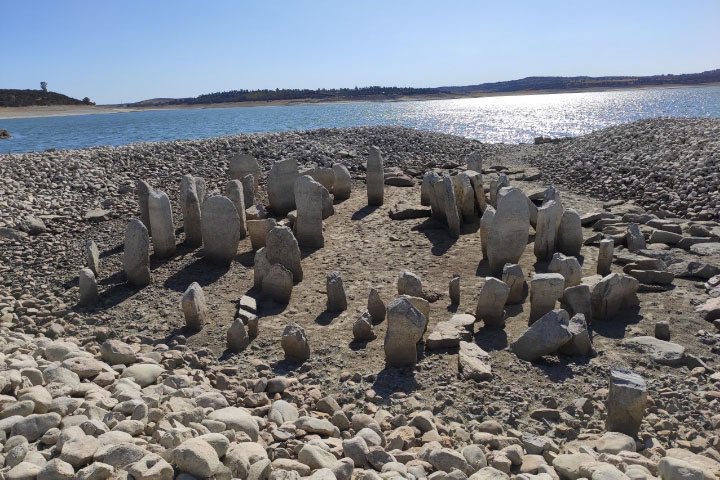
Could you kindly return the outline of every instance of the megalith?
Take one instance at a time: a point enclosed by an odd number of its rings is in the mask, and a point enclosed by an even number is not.
[[[556,245],[557,251],[569,256],[579,256],[583,242],[583,236],[580,216],[577,211],[570,209],[565,209],[561,217],[557,236]]]
[[[140,219],[148,230],[148,234],[150,234],[151,230],[149,210],[148,204],[150,192],[153,191],[152,187],[146,182],[142,180],[137,180],[136,185],[136,192],[138,204]]]
[[[246,209],[249,208],[255,204],[255,197],[256,191],[255,183],[253,175],[245,175],[241,180],[243,188],[244,205]]]
[[[324,246],[323,225],[323,193],[324,187],[309,176],[301,176],[296,181],[294,187],[295,202],[297,209],[297,217],[295,223],[295,228],[298,244],[304,247],[319,248]]]
[[[334,163],[332,166],[334,177],[333,196],[335,201],[342,201],[350,198],[351,192],[351,176],[347,168],[343,165],[339,163]]]
[[[274,301],[278,303],[285,304],[289,303],[292,294],[293,282],[293,276],[291,272],[281,264],[273,264],[270,268],[262,280],[262,291],[270,297]]]
[[[469,176],[466,172],[462,172],[452,177],[453,188],[456,202],[456,207],[465,223],[470,223],[477,217],[475,207],[476,202],[475,193]]]
[[[627,228],[626,241],[628,250],[631,252],[635,252],[642,249],[646,249],[646,242],[645,238],[639,228],[638,224],[634,223],[630,223]]]
[[[140,219],[133,218],[128,223],[125,233],[125,237],[123,259],[123,269],[129,283],[139,287],[143,287],[149,284],[151,279],[149,264],[149,257],[150,241],[147,229]]]
[[[504,307],[511,289],[502,281],[492,277],[486,277],[485,282],[481,288],[478,298],[475,314],[476,320],[482,320],[486,326],[491,326],[505,328],[505,311]]]
[[[527,198],[522,191],[514,187],[502,188],[499,193],[497,201],[497,209],[491,207],[487,208],[481,220],[481,241],[484,246],[483,250],[488,258],[491,275],[500,276],[506,263],[517,264],[527,244],[529,228],[529,222],[527,202]]]
[[[180,197],[180,201],[183,218],[183,227],[185,235],[185,244],[192,246],[198,246],[202,244],[201,217],[201,201],[197,191],[196,177],[186,174],[181,178]]]
[[[497,177],[491,180],[489,189],[490,203],[493,207],[497,208],[498,197],[500,189],[505,188],[510,186],[509,180],[506,174],[502,173]]]
[[[169,199],[165,193],[160,191],[152,191],[148,198],[148,207],[150,219],[152,235],[153,253],[158,257],[162,258],[171,256],[175,253],[176,247],[175,227],[173,221],[172,209]]]
[[[368,201],[368,206],[381,206],[384,202],[384,164],[381,151],[377,146],[371,146],[369,152],[366,162],[366,178]]]
[[[381,322],[385,320],[386,314],[386,307],[376,288],[371,288],[368,297],[367,308],[371,318],[372,322],[376,324]]]
[[[79,304],[82,306],[91,306],[97,303],[99,298],[98,289],[96,278],[92,270],[88,268],[84,268],[80,270],[79,279]]]
[[[607,431],[621,432],[632,437],[637,437],[644,415],[647,401],[647,388],[645,380],[638,374],[627,369],[617,368],[611,371],[610,385],[606,405],[607,415],[605,425]]]
[[[639,303],[637,292],[639,288],[639,284],[638,280],[631,276],[625,274],[615,273],[611,273],[600,280],[593,288],[591,294],[591,307],[594,321],[602,321],[611,319],[622,310],[637,307]]]
[[[225,189],[226,195],[234,205],[238,214],[240,223],[239,234],[239,238],[242,239],[247,236],[247,226],[244,190],[242,182],[238,180],[231,180],[227,182]]]
[[[564,288],[575,286],[580,284],[582,279],[582,268],[577,258],[573,256],[567,256],[558,252],[552,255],[552,259],[548,266],[548,273],[560,273],[565,279],[565,284]]]
[[[510,289],[506,302],[507,304],[514,305],[523,303],[526,283],[523,271],[520,265],[508,263],[503,266],[502,275],[502,280]]]
[[[482,157],[480,151],[472,151],[466,158],[466,166],[467,170],[469,170],[477,172],[482,173]]]
[[[549,260],[556,251],[557,234],[562,216],[562,205],[550,199],[538,208],[538,212],[534,248],[534,254],[538,260]]]
[[[253,180],[254,190],[257,191],[259,184],[259,180],[261,169],[255,157],[246,153],[242,153],[230,158],[228,166],[228,176],[230,180],[243,180],[248,175],[253,175]]]
[[[391,302],[387,308],[387,329],[384,344],[386,363],[391,366],[414,366],[417,361],[417,344],[421,339],[426,328],[427,318],[406,298],[400,297]]]
[[[252,249],[257,251],[265,246],[268,232],[278,224],[274,218],[266,218],[262,219],[248,220],[246,223],[249,236],[250,236]]]
[[[547,312],[535,322],[514,342],[510,346],[510,350],[517,355],[520,359],[528,361],[534,361],[545,355],[554,353],[572,339],[572,335],[568,328],[569,320],[568,314],[563,310],[558,309]]]
[[[445,174],[437,179],[430,179],[433,186],[434,200],[434,205],[431,205],[431,210],[438,210],[439,214],[432,213],[435,218],[439,218],[445,221],[448,227],[448,232],[451,238],[458,238],[460,231],[460,218],[452,180],[449,175]]]
[[[599,248],[597,264],[597,273],[602,276],[606,276],[610,274],[614,253],[614,241],[611,239],[602,239],[599,244]]]
[[[281,345],[284,351],[285,358],[301,362],[308,360],[310,356],[310,348],[308,340],[304,330],[300,325],[294,322],[290,322],[286,327],[283,332],[281,340]]]
[[[276,226],[269,231],[266,238],[265,253],[267,260],[271,265],[276,264],[281,264],[292,273],[293,282],[297,283],[303,280],[303,271],[301,263],[301,255],[297,240],[290,229],[284,226]]]
[[[83,253],[87,266],[93,273],[96,277],[99,275],[100,267],[100,254],[97,245],[93,239],[89,239],[84,242],[83,249]]]
[[[534,274],[530,283],[530,310],[529,323],[531,324],[547,313],[555,309],[556,301],[562,297],[565,287],[565,279],[560,273],[546,273],[544,274]]]
[[[475,203],[478,215],[482,215],[487,206],[487,201],[484,188],[483,182],[483,178],[481,173],[476,171],[467,171],[466,173],[472,185],[475,197]]]
[[[348,304],[343,282],[340,272],[332,272],[327,275],[326,280],[327,304],[327,311],[332,312],[347,310]]]
[[[183,295],[181,301],[181,305],[183,312],[186,326],[190,329],[196,331],[203,330],[207,316],[207,306],[203,290],[197,282],[192,282]]]
[[[275,161],[272,166],[267,181],[267,192],[270,205],[269,207],[276,215],[285,215],[296,208],[294,190],[295,182],[299,176],[298,167],[295,159],[286,159]]]
[[[397,282],[398,295],[407,295],[415,297],[422,297],[423,293],[422,284],[420,277],[412,272],[406,271],[402,271],[399,276]]]
[[[240,219],[235,206],[230,199],[224,196],[216,195],[205,200],[202,206],[202,233],[205,257],[210,261],[222,265],[229,265],[236,256],[240,237]]]

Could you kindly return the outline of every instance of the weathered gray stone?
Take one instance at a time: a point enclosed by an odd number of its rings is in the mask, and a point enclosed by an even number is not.
[[[381,206],[384,202],[384,164],[381,151],[377,146],[371,146],[369,152],[366,162],[366,178],[368,201],[368,206]]]
[[[464,222],[471,223],[477,217],[475,207],[475,193],[469,176],[466,172],[462,172],[452,177],[453,188],[455,196],[456,206]]]
[[[353,337],[355,341],[362,342],[368,341],[372,340],[376,338],[373,328],[372,319],[369,312],[364,312],[353,324]]]
[[[235,156],[229,159],[227,176],[232,180],[243,180],[248,175],[252,175],[253,177],[254,190],[257,191],[259,184],[259,179],[261,171],[260,167],[256,159],[251,154],[243,153]]]
[[[310,356],[310,346],[304,330],[298,323],[291,322],[285,328],[282,335],[281,344],[286,358],[302,362],[308,360]]]
[[[573,316],[570,320],[568,326],[568,330],[572,336],[568,342],[560,348],[560,352],[566,355],[575,356],[584,356],[589,354],[592,348],[592,344],[589,334],[585,317],[582,313]]]
[[[477,171],[467,171],[466,173],[470,179],[473,189],[475,197],[475,204],[479,215],[481,215],[485,210],[487,206],[487,201],[484,189],[482,173]]]
[[[153,252],[157,257],[163,258],[171,256],[175,253],[176,247],[175,227],[174,227],[171,204],[168,197],[164,192],[156,191],[152,191],[148,198],[148,207],[150,218],[152,236]]]
[[[298,243],[289,227],[276,226],[267,234],[265,252],[267,260],[271,265],[276,264],[281,264],[292,273],[293,282],[297,283],[303,280],[303,271],[301,261],[301,255]]]
[[[373,323],[376,324],[384,321],[386,314],[386,307],[380,296],[378,291],[374,288],[371,288],[368,298],[368,303],[367,307]]]
[[[683,237],[680,233],[676,233],[664,230],[654,230],[651,234],[648,240],[648,243],[662,243],[671,246],[677,245],[681,241]]]
[[[186,290],[182,297],[181,303],[186,325],[191,330],[199,331],[203,329],[207,316],[207,306],[203,290],[197,282],[193,282]]]
[[[225,190],[227,198],[232,202],[236,209],[239,219],[239,238],[242,239],[247,236],[245,196],[242,182],[238,180],[229,180],[226,185]]]
[[[129,283],[136,286],[141,287],[148,285],[151,279],[149,264],[149,255],[150,241],[147,228],[139,219],[131,219],[126,226],[123,259],[123,269]]]
[[[552,200],[546,202],[538,208],[538,212],[534,248],[534,254],[538,260],[549,260],[556,250],[556,244],[558,231],[563,212],[562,205]]]
[[[246,209],[251,207],[255,205],[255,197],[257,189],[255,185],[255,177],[252,175],[245,175],[241,180],[242,185],[243,189],[243,197],[244,201],[243,203]]]
[[[417,344],[420,340],[426,328],[427,318],[406,298],[401,297],[391,302],[387,309],[387,330],[384,342],[384,349],[387,364],[393,366],[411,366],[417,363]]]
[[[565,284],[564,288],[567,288],[581,284],[582,274],[582,268],[577,258],[572,256],[568,257],[561,253],[558,252],[552,255],[552,259],[548,266],[548,272],[561,274],[565,280]]]
[[[397,282],[398,295],[407,295],[415,297],[422,297],[423,295],[422,283],[419,276],[409,271],[402,271],[399,276]]]
[[[273,301],[284,304],[289,303],[292,294],[293,282],[293,273],[281,264],[273,264],[268,271],[262,278],[262,291],[270,297]]]
[[[231,200],[224,196],[216,195],[206,199],[202,206],[202,233],[205,258],[212,262],[228,266],[236,256],[240,237],[240,218],[236,209]]]
[[[93,240],[89,239],[84,242],[83,253],[87,267],[91,270],[96,277],[99,275],[100,267],[100,255],[99,250],[96,243]]]
[[[262,282],[264,278],[269,272],[272,265],[267,259],[266,252],[264,247],[256,251],[254,258],[254,288],[262,289]]]
[[[610,239],[604,239],[600,241],[597,265],[597,274],[604,276],[611,274],[611,266],[613,259],[614,245],[614,241]]]
[[[629,370],[623,369],[612,369],[611,374],[609,391],[606,403],[607,415],[605,425],[607,431],[621,432],[632,437],[636,437],[644,415],[647,399],[647,388],[645,380],[639,375]]]
[[[649,270],[633,270],[628,270],[627,274],[637,279],[641,283],[647,285],[671,285],[675,277],[673,273],[667,271]]]
[[[460,216],[457,207],[457,202],[452,180],[448,174],[443,174],[441,181],[434,184],[436,197],[438,202],[444,213],[444,217],[448,227],[448,233],[451,238],[458,238],[460,233]]]
[[[335,163],[332,167],[334,175],[334,179],[333,194],[335,201],[341,201],[349,199],[351,194],[351,176],[348,170],[343,164]]]
[[[481,288],[478,296],[478,300],[475,313],[476,320],[483,320],[486,326],[491,326],[504,328],[505,324],[505,312],[504,308],[510,291],[510,287],[502,281],[492,277],[486,277],[485,282]]]
[[[511,350],[520,358],[527,361],[534,361],[544,356],[555,352],[572,339],[572,335],[568,329],[569,318],[567,312],[559,309],[548,312],[536,321],[514,342],[510,346]]]
[[[342,278],[339,272],[332,272],[327,275],[326,281],[327,301],[327,311],[343,311],[347,309],[348,305]]]
[[[198,246],[202,244],[201,217],[201,199],[198,194],[196,178],[186,173],[181,180],[180,195],[180,203],[183,216],[183,227],[185,235],[185,243],[191,246]]]
[[[683,365],[685,361],[685,348],[678,344],[662,340],[649,336],[639,336],[624,339],[622,342],[625,346],[647,353],[654,362],[664,365],[677,367]]]
[[[630,252],[635,252],[642,249],[646,249],[646,242],[644,237],[639,227],[636,223],[630,223],[627,228],[626,241],[627,247]]]
[[[591,294],[591,301],[593,317],[593,321],[602,321],[611,319],[622,310],[637,307],[639,304],[637,293],[639,286],[639,282],[634,278],[625,274],[613,273],[602,278],[594,287]]]
[[[153,190],[148,183],[142,180],[137,180],[136,185],[136,192],[140,219],[145,226],[148,232],[150,236],[151,228],[149,210],[148,202],[150,193]]]
[[[295,199],[295,182],[299,176],[297,164],[295,159],[285,159],[274,162],[269,173],[267,183],[267,192],[271,210],[278,215],[285,215],[296,208]]]
[[[296,180],[294,187],[295,203],[297,207],[297,218],[295,224],[295,228],[298,244],[305,247],[319,248],[324,246],[323,225],[323,193],[324,187],[309,176],[303,175]]]
[[[461,377],[478,381],[486,381],[492,379],[492,372],[490,364],[490,355],[474,343],[462,341],[459,343],[458,364],[458,371]]]
[[[449,296],[451,305],[456,306],[460,304],[460,275],[455,273],[449,282]]]
[[[570,315],[574,316],[578,314],[583,314],[585,319],[592,319],[591,294],[590,286],[586,284],[582,284],[565,289],[561,301],[562,308],[566,310]]]
[[[557,236],[556,247],[559,252],[569,256],[579,256],[583,242],[583,235],[580,217],[578,212],[572,209],[565,209],[561,217]]]
[[[562,297],[564,290],[565,280],[563,276],[557,273],[548,273],[546,274],[534,274],[530,284],[530,299],[531,307],[529,321],[531,324],[549,312],[555,309],[556,301]]]
[[[226,340],[227,348],[234,352],[239,352],[245,349],[249,345],[250,339],[249,335],[241,318],[235,318],[232,323],[227,332]]]
[[[334,192],[335,174],[331,167],[315,167],[307,169],[300,171],[301,176],[304,175],[308,175],[314,180],[322,185],[326,189],[330,192]]]
[[[438,322],[428,336],[425,343],[428,350],[447,349],[458,348],[461,341],[471,341],[473,334],[472,329],[475,322],[475,316],[464,314],[455,314],[449,320]]]
[[[265,247],[267,234],[270,230],[277,226],[276,220],[272,218],[264,218],[266,219],[247,220],[247,227],[251,242],[251,246],[253,250],[258,250]]]
[[[96,304],[99,299],[97,281],[91,269],[87,268],[83,268],[80,272],[79,277],[79,304],[83,306],[91,306]]]
[[[511,187],[502,189],[499,193],[497,201],[498,205],[497,210],[491,207],[487,208],[481,220],[481,241],[488,259],[491,275],[500,276],[506,263],[517,264],[527,244],[529,228],[529,220],[527,202],[527,198],[519,189]]]
[[[432,179],[438,175],[433,172],[429,171],[423,174],[421,186],[421,205],[426,206],[432,206],[432,198],[434,195],[434,188],[432,183]]]
[[[497,205],[499,194],[500,189],[505,188],[510,186],[509,180],[506,174],[502,173],[496,178],[494,178],[490,181],[489,194],[490,205],[497,209]]]
[[[466,166],[467,170],[470,170],[482,173],[482,169],[483,165],[482,156],[480,151],[472,151],[466,158]]]
[[[504,265],[502,275],[502,280],[510,289],[506,303],[513,305],[523,303],[524,296],[524,292],[526,284],[524,274],[520,265],[508,263]]]

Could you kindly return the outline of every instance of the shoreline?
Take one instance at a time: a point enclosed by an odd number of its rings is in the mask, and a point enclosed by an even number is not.
[[[494,97],[506,97],[561,94],[578,93],[590,93],[658,89],[691,88],[699,88],[720,86],[720,83],[686,85],[646,86],[623,88],[601,88],[550,90],[540,90],[509,92],[460,94],[440,94],[352,100],[348,99],[314,99],[280,100],[248,102],[234,102],[190,105],[144,106],[125,107],[117,105],[98,105],[94,106],[78,105],[63,105],[20,107],[0,107],[0,120],[8,120],[32,118],[122,113],[145,111],[251,107],[286,106],[339,103],[378,103],[466,99]]]

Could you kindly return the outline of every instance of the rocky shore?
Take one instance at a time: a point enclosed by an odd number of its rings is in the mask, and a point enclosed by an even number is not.
[[[391,127],[322,130],[0,156],[0,437],[0,475],[7,479],[172,479],[446,479],[497,480],[720,479],[720,333],[720,248],[718,163],[720,120],[651,120],[608,129],[584,137],[539,145],[491,145],[451,136]],[[470,153],[480,158],[490,202],[499,183],[510,182],[533,200],[547,195],[547,183],[555,181],[565,208],[579,211],[581,243],[576,271],[560,276],[595,285],[602,268],[639,277],[637,306],[610,320],[587,323],[589,347],[580,355],[557,347],[532,360],[520,358],[518,338],[527,337],[535,303],[525,292],[515,305],[500,305],[503,327],[473,326],[491,274],[482,255],[480,219],[460,218],[456,239],[420,205],[422,175],[428,170],[462,177]],[[293,286],[288,305],[280,305],[253,287],[256,255],[249,238],[242,240],[229,267],[207,263],[202,251],[185,244],[181,178],[185,174],[203,178],[206,191],[225,191],[230,160],[243,152],[257,158],[261,171],[255,203],[267,205],[268,174],[275,159],[292,159],[304,170],[344,165],[350,174],[352,192],[324,222],[324,248],[300,249],[303,280]],[[175,218],[176,252],[167,258],[150,257],[151,284],[143,288],[129,286],[123,273],[124,234],[129,219],[139,216],[136,187],[138,179],[167,194]],[[424,298],[426,328],[416,366],[387,366],[381,338],[392,320],[367,317],[402,291]],[[384,204],[367,208],[365,157],[374,145],[384,159]],[[538,226],[517,263],[521,283],[559,270],[533,252],[533,238],[542,234]],[[81,302],[77,272],[91,267],[98,291],[91,302]],[[244,331],[249,328],[240,348],[229,348],[230,325]],[[608,265],[601,267],[600,240],[615,246]],[[638,420],[635,432],[612,426],[615,417]],[[202,330],[186,328],[188,314],[203,316]],[[329,309],[339,278],[342,308]],[[263,207],[246,205],[248,216],[263,217]],[[469,333],[456,322],[471,317]],[[301,351],[306,360],[287,357],[290,351]],[[359,317],[370,331],[356,331]],[[547,343],[549,332],[529,347]]]

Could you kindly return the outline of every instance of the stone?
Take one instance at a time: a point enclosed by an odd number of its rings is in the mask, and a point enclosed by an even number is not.
[[[457,202],[452,180],[448,174],[443,174],[441,181],[434,184],[435,190],[435,194],[444,213],[444,217],[448,227],[448,233],[451,238],[458,238],[460,233],[460,215],[457,206]]]
[[[552,465],[559,476],[563,479],[569,479],[576,480],[584,477],[580,473],[581,465],[596,461],[595,457],[587,453],[567,453],[558,455],[552,460]]]
[[[671,285],[675,277],[673,273],[667,271],[649,270],[630,270],[627,274],[636,279],[641,283],[647,285]]]
[[[197,282],[193,282],[186,290],[183,295],[181,301],[181,305],[185,320],[186,327],[194,331],[198,331],[203,330],[207,316],[207,307],[203,290]]]
[[[475,194],[469,175],[465,172],[461,172],[451,178],[456,202],[456,206],[464,222],[471,223],[477,217],[475,207],[476,203],[475,198]]]
[[[34,442],[44,435],[49,429],[58,427],[60,425],[61,417],[59,414],[52,412],[53,413],[33,414],[23,418],[12,425],[11,430],[11,436],[20,435],[26,438],[29,443]]]
[[[175,229],[173,221],[172,208],[168,197],[164,192],[156,191],[152,191],[148,198],[148,208],[150,217],[151,229],[151,235],[154,255],[160,258],[165,258],[174,255],[176,248],[176,244]]]
[[[375,146],[371,146],[366,161],[366,178],[368,201],[368,206],[381,206],[384,202],[384,164],[382,154],[379,148]]]
[[[538,212],[534,248],[534,254],[538,260],[549,260],[556,251],[556,244],[558,231],[563,212],[562,205],[552,200],[546,202],[538,208]]]
[[[266,246],[266,239],[268,232],[277,226],[276,220],[272,218],[268,218],[266,219],[247,220],[247,225],[248,233],[250,237],[252,249],[256,251]]]
[[[623,339],[622,344],[631,348],[647,353],[652,360],[657,363],[670,366],[683,366],[685,359],[685,348],[678,344],[658,339],[651,336],[639,336]]]
[[[438,175],[431,171],[428,171],[423,174],[421,185],[421,206],[432,206],[432,198],[434,195],[432,181],[432,179]]]
[[[101,358],[110,365],[129,365],[135,363],[136,359],[136,355],[131,346],[118,340],[108,339],[101,344],[100,349]]]
[[[267,259],[266,252],[265,248],[261,248],[255,253],[253,270],[254,274],[254,288],[262,290],[262,284],[263,280],[269,272],[272,265]]]
[[[250,208],[251,206],[255,206],[255,196],[258,188],[256,185],[255,176],[249,174],[240,179],[243,189],[243,203],[246,209]]]
[[[644,237],[637,223],[630,223],[627,228],[626,241],[627,247],[630,252],[636,252],[646,248],[646,242]]]
[[[332,166],[332,170],[334,174],[333,196],[335,201],[341,201],[349,199],[351,194],[351,176],[347,168],[343,165],[335,162]]]
[[[245,349],[249,345],[250,339],[244,323],[240,318],[233,319],[233,321],[227,332],[226,342],[228,350],[235,352],[239,352]]]
[[[571,317],[567,328],[572,336],[568,342],[559,349],[560,353],[571,356],[586,356],[592,351],[592,343],[589,334],[585,317],[581,312]]]
[[[258,191],[261,171],[260,167],[255,157],[246,153],[241,153],[229,159],[227,175],[232,180],[243,180],[246,176],[251,175],[253,176],[253,181],[254,191]]]
[[[582,284],[572,287],[566,288],[561,299],[561,307],[566,310],[568,314],[574,316],[581,313],[586,319],[592,319],[592,307],[590,286],[586,284]]]
[[[224,196],[216,195],[208,198],[202,203],[202,233],[205,258],[211,262],[221,265],[229,265],[236,256],[241,232],[240,218],[236,209],[231,200]]]
[[[238,180],[230,180],[226,185],[225,190],[226,196],[233,204],[238,214],[239,222],[239,238],[242,239],[247,236],[247,222],[244,190],[242,182]]]
[[[309,359],[310,355],[310,346],[304,330],[301,326],[291,321],[285,328],[282,335],[281,344],[286,358],[300,362],[303,362]]]
[[[487,381],[492,379],[492,372],[490,364],[490,355],[482,349],[475,343],[460,341],[459,345],[458,362],[458,369],[459,373],[462,378],[470,379],[476,381]]]
[[[520,265],[508,263],[503,266],[502,276],[502,280],[510,289],[506,303],[512,305],[521,304],[523,303],[526,283],[522,269]]]
[[[297,218],[295,224],[295,229],[298,244],[304,247],[316,248],[320,248],[324,246],[323,226],[323,193],[324,187],[309,176],[303,175],[296,180],[294,187],[295,202],[297,210]]]
[[[259,427],[257,422],[254,417],[250,414],[248,410],[241,408],[230,406],[215,410],[206,416],[208,419],[222,422],[230,430],[237,432],[241,432],[248,436],[252,442],[257,442],[259,435]],[[253,448],[246,444],[244,448]]]
[[[298,454],[298,460],[302,463],[308,466],[311,470],[322,469],[330,469],[336,466],[338,461],[332,453],[312,444],[305,444],[300,450]]]
[[[535,321],[549,312],[555,309],[557,300],[563,296],[565,283],[565,278],[559,273],[536,274],[533,275],[530,284],[530,307],[529,323],[531,324]]]
[[[423,297],[423,291],[420,277],[413,273],[408,271],[402,271],[398,278],[397,284],[398,294],[401,295],[407,295],[415,297]]]
[[[127,467],[127,473],[136,479],[151,480],[170,480],[174,478],[174,472],[172,466],[158,454],[151,453],[143,457],[143,458]]]
[[[40,470],[37,474],[37,480],[70,480],[75,479],[75,471],[72,465],[58,458],[55,458],[48,461]]]
[[[695,465],[687,461],[667,456],[661,459],[658,463],[658,470],[661,480],[713,480],[714,475],[710,472],[698,465]]]
[[[149,236],[151,232],[149,208],[149,204],[148,203],[150,194],[153,190],[148,183],[142,180],[137,180],[136,185],[136,192],[138,204],[140,220],[145,226]]]
[[[676,277],[687,278],[698,278],[708,280],[715,276],[720,274],[720,267],[701,262],[691,261],[683,261],[673,264],[668,267],[668,271],[672,272]]]
[[[670,330],[670,326],[668,321],[659,321],[655,323],[654,331],[654,335],[657,339],[665,341],[669,341],[671,337]]]
[[[123,269],[129,283],[138,287],[143,287],[149,284],[151,280],[149,264],[149,255],[150,241],[147,228],[139,219],[131,219],[126,226],[123,259]]]
[[[583,235],[581,221],[579,213],[572,209],[565,209],[561,217],[556,242],[556,247],[558,251],[566,255],[575,257],[580,255],[581,248],[583,243]]]
[[[492,179],[490,183],[489,191],[489,195],[490,205],[497,209],[497,205],[499,194],[500,189],[505,188],[510,186],[509,180],[506,174],[502,173],[496,179]]]
[[[275,264],[270,267],[267,273],[262,279],[262,291],[270,297],[274,301],[278,303],[285,304],[289,303],[292,294],[293,282],[293,273],[281,264]]]
[[[690,251],[698,255],[705,256],[720,255],[720,242],[707,242],[705,243],[697,243],[691,246],[690,247]]]
[[[472,329],[475,322],[475,316],[464,314],[454,314],[450,320],[438,322],[426,340],[426,346],[427,350],[450,349],[458,348],[461,341],[470,341],[472,338]]]
[[[695,309],[695,312],[700,314],[704,319],[708,321],[712,321],[720,319],[720,297],[717,297],[709,299],[702,305]]]
[[[477,172],[482,173],[482,157],[481,152],[476,150],[470,153],[466,158],[466,166],[467,170],[471,170]]]
[[[451,305],[456,306],[460,304],[460,275],[455,273],[449,282],[449,296]]]
[[[683,238],[681,234],[663,230],[654,230],[651,234],[648,240],[648,243],[662,243],[671,246],[677,245]]]
[[[180,203],[183,216],[183,227],[185,235],[185,244],[192,246],[198,246],[202,244],[201,220],[201,200],[198,194],[197,189],[196,178],[189,174],[183,176],[181,180],[180,193]]]
[[[158,364],[144,363],[136,363],[126,368],[120,376],[120,378],[129,378],[142,387],[154,384],[160,375],[164,372],[164,368]]]
[[[484,188],[483,181],[482,173],[478,171],[467,171],[466,173],[469,178],[474,191],[476,208],[480,216],[484,212],[487,206],[487,201]]]
[[[268,232],[266,239],[264,251],[268,262],[272,265],[279,264],[283,266],[292,273],[292,283],[297,283],[303,280],[303,270],[301,262],[301,253],[299,247],[298,242],[292,232],[288,227],[280,226],[276,226]]]
[[[333,312],[346,310],[348,306],[347,300],[342,278],[339,272],[332,272],[327,275],[326,280],[327,302],[327,311]]]
[[[637,294],[639,283],[635,278],[624,274],[613,273],[602,278],[593,288],[591,294],[591,307],[594,321],[603,321],[611,319],[621,311],[639,306],[639,301]]]
[[[552,255],[552,259],[548,267],[548,272],[561,274],[565,280],[564,288],[572,287],[580,284],[582,277],[582,268],[577,258],[572,256],[568,257],[561,253],[558,252]]]
[[[80,270],[79,279],[79,305],[86,306],[90,306],[94,305],[98,302],[99,298],[97,282],[94,274],[92,270],[88,268],[84,268]]]
[[[371,288],[368,296],[368,300],[367,309],[370,315],[372,323],[376,324],[384,321],[386,314],[386,307],[380,296],[378,291],[374,288]]]
[[[492,277],[486,277],[485,282],[481,288],[478,297],[475,313],[476,320],[480,320],[484,321],[485,326],[489,326],[505,328],[505,311],[504,307],[510,292],[510,287],[502,281]]]
[[[635,440],[631,437],[620,432],[607,432],[598,439],[595,447],[598,452],[615,455],[624,451],[635,452],[637,447]]]
[[[572,333],[568,330],[569,316],[564,310],[558,309],[549,312],[533,323],[516,341],[511,344],[510,349],[514,353],[520,358],[527,361],[535,361],[543,356],[556,352],[572,339]]]
[[[421,339],[427,324],[427,319],[411,302],[408,298],[401,297],[392,301],[387,308],[387,329],[384,344],[386,363],[391,366],[414,366],[417,361],[417,344]]]
[[[605,425],[606,431],[620,432],[632,437],[636,437],[643,418],[647,400],[647,388],[645,380],[639,375],[629,370],[618,368],[611,370],[609,391],[606,403],[607,415]]]
[[[376,334],[374,333],[372,319],[368,312],[364,312],[353,324],[352,332],[354,341],[361,342],[365,342],[370,341],[376,338]]]
[[[518,188],[510,187],[500,191],[496,209],[491,207],[486,209],[481,219],[481,240],[484,252],[489,262],[490,273],[495,276],[500,276],[505,263],[517,264],[525,249],[527,243],[529,228],[529,212],[527,204],[527,198]]]
[[[609,239],[600,240],[598,257],[597,264],[597,273],[602,276],[610,275],[611,271],[611,266],[613,259],[614,245],[614,241]]]
[[[89,239],[84,242],[83,253],[87,267],[91,270],[95,277],[97,277],[99,273],[100,269],[100,255],[99,250],[96,243],[93,240]]]
[[[306,169],[300,172],[301,175],[308,175],[323,186],[329,192],[333,192],[334,188],[335,179],[335,175],[333,169],[329,167],[315,167],[313,168]]]
[[[177,446],[173,452],[173,462],[181,472],[185,472],[198,478],[209,478],[217,471],[221,464],[216,451],[208,442],[199,438],[192,438]]]
[[[270,210],[277,215],[283,216],[296,208],[295,199],[295,182],[299,176],[296,159],[285,159],[283,160],[275,161],[272,166],[267,181],[267,192],[270,205]]]

